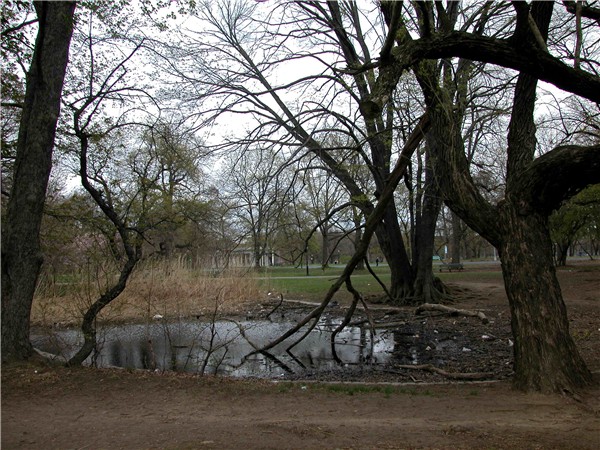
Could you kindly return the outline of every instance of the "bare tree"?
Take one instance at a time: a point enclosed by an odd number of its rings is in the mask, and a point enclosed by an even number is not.
[[[274,236],[280,224],[280,218],[285,210],[284,206],[291,201],[290,196],[294,184],[285,175],[285,167],[280,156],[270,148],[256,148],[252,149],[242,149],[241,154],[233,155],[224,169],[223,176],[225,183],[221,196],[229,198],[229,202],[245,234],[249,239],[252,249],[254,267],[258,268],[265,264],[265,256],[268,264],[272,264],[273,244]]]
[[[305,192],[308,202],[308,211],[320,233],[321,237],[321,263],[323,268],[327,267],[331,260],[332,253],[331,242],[335,223],[335,219],[331,214],[348,196],[343,186],[340,186],[336,179],[332,178],[327,171],[315,169],[310,169],[305,171],[304,175],[302,178],[306,186]]]
[[[110,224],[110,231],[106,231],[115,259],[118,273],[115,279],[111,279],[84,313],[81,327],[84,339],[82,346],[68,361],[68,365],[79,365],[96,349],[96,321],[98,314],[124,290],[130,276],[141,257],[144,233],[154,225],[150,215],[155,197],[154,191],[161,173],[154,170],[148,161],[140,161],[139,171],[133,170],[131,178],[121,170],[128,167],[128,155],[132,151],[126,147],[132,141],[123,133],[125,128],[132,130],[138,129],[143,119],[133,113],[152,98],[141,86],[133,86],[128,76],[130,67],[143,46],[143,39],[135,41],[129,38],[99,36],[94,26],[97,18],[91,15],[86,21],[87,33],[82,33],[77,42],[80,55],[79,77],[65,100],[72,119],[71,132],[73,152],[76,156],[82,185]],[[104,114],[104,108],[116,104],[121,106],[122,113],[115,119]],[[116,51],[123,53],[117,63],[107,62],[102,56]]]
[[[376,78],[376,71],[354,71],[348,69],[373,60],[369,50],[380,37],[381,22],[363,15],[354,2],[307,2],[288,4],[262,20],[255,19],[260,13],[257,6],[243,2],[220,2],[203,8],[198,13],[206,27],[201,31],[190,30],[186,41],[180,44],[185,49],[185,67],[177,74],[184,83],[189,83],[182,100],[193,105],[197,99],[213,99],[215,106],[207,119],[214,121],[244,121],[249,131],[241,139],[245,146],[251,143],[275,143],[287,151],[289,160],[309,153],[320,159],[320,166],[324,167],[343,184],[365,216],[369,214],[387,182],[391,168],[403,144],[395,138],[403,135],[407,136],[420,120],[417,115],[402,133],[395,133],[394,104],[388,101],[385,110],[373,117],[364,115],[358,107],[360,102],[369,98]],[[391,269],[390,301],[417,303],[414,293],[415,270],[409,259],[398,221],[396,206],[393,202],[387,205],[386,218],[378,225],[377,238]],[[346,162],[353,161],[353,155],[357,155],[363,165],[369,169],[374,189],[371,193],[357,183]],[[283,68],[303,64],[301,74],[281,81]],[[331,144],[326,139],[332,132],[345,136],[344,145]],[[172,63],[168,69],[175,71]]]
[[[469,225],[497,247],[501,258],[506,288],[511,308],[513,333],[515,340],[515,386],[524,390],[569,391],[590,383],[592,378],[569,333],[568,320],[552,261],[552,249],[548,229],[548,215],[563,201],[590,183],[599,181],[598,146],[562,145],[536,159],[534,112],[537,78],[542,79],[597,102],[600,82],[597,76],[578,68],[572,68],[550,54],[545,44],[554,3],[513,3],[515,22],[511,36],[505,39],[492,39],[483,35],[480,29],[471,32],[448,29],[436,30],[432,18],[437,17],[437,23],[449,24],[446,11],[427,2],[419,2],[414,5],[421,24],[422,38],[415,40],[401,30],[406,29],[401,17],[394,19],[399,4],[382,3],[391,32],[399,37],[379,80],[378,85],[384,101],[400,72],[407,68],[403,63],[419,64],[427,58],[456,56],[488,62],[520,70],[515,92],[508,137],[506,193],[503,200],[496,205],[489,204],[479,191],[470,173],[451,98],[438,84],[423,80],[421,84],[431,117],[435,156],[435,167],[442,192],[448,205]],[[379,99],[369,105],[377,110]],[[545,71],[552,68],[552,75]]]

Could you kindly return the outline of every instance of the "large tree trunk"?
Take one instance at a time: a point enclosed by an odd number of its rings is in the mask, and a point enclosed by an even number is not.
[[[383,219],[376,228],[376,234],[381,250],[387,261],[390,269],[391,277],[389,292],[391,296],[390,303],[400,305],[410,304],[414,302],[414,282],[415,278],[413,272],[406,250],[398,220],[395,206],[392,201],[386,206]]]
[[[493,206],[484,198],[473,180],[461,133],[459,116],[450,91],[441,87],[427,72],[428,67],[422,58],[412,67],[424,93],[435,146],[428,142],[434,155],[434,167],[446,202],[466,223],[500,250],[506,289],[510,304],[515,345],[515,386],[524,390],[552,392],[571,391],[593,381],[569,334],[567,314],[553,265],[547,218],[553,209],[588,185],[598,182],[598,146],[581,147],[574,145],[561,146],[536,159],[536,132],[534,119],[537,79],[547,72],[535,57],[522,59],[528,63],[535,60],[537,71],[505,63],[514,59],[525,49],[535,49],[531,55],[547,57],[549,53],[541,48],[539,39],[546,40],[554,3],[550,2],[514,2],[518,11],[515,35],[510,39],[519,45],[504,55],[512,55],[499,65],[525,70],[534,76],[520,73],[515,88],[508,138],[505,199]],[[390,95],[390,87],[396,86],[399,66],[392,63],[389,68],[382,66],[374,93],[362,109],[378,111]],[[448,29],[443,29],[430,52],[423,52],[429,57],[446,56],[439,49],[447,45]],[[396,34],[401,48],[396,54],[406,58],[407,50],[416,40],[400,38],[409,32],[405,28]],[[460,50],[450,55],[471,59],[480,59],[471,45],[464,40]],[[587,92],[599,80],[578,80]],[[473,67],[461,60],[456,67],[464,69]],[[431,44],[431,29],[425,29],[423,33]],[[571,77],[563,73],[558,77],[564,80]]]
[[[416,222],[416,235],[414,253],[415,251],[414,259],[416,270],[416,275],[414,293],[415,303],[433,303],[441,301],[444,291],[444,287],[442,282],[433,273],[432,259],[434,252],[434,243],[437,220],[442,203],[437,187],[433,184],[426,187],[426,193],[421,210]]]
[[[430,159],[430,149],[426,154],[426,159],[422,176],[425,180],[422,198],[417,202],[419,206],[417,210],[415,225],[415,238],[413,252],[413,265],[416,269],[416,276],[414,290],[415,303],[434,303],[441,300],[444,289],[443,283],[433,275],[432,259],[434,252],[434,243],[438,217],[442,204],[439,187],[436,182]],[[431,130],[425,135],[428,145],[436,142]]]
[[[39,235],[47,186],[51,168],[56,125],[60,111],[60,102],[73,26],[73,15],[76,2],[34,2],[39,21],[39,28],[30,69],[27,75],[25,100],[19,130],[14,179],[2,234],[2,359],[25,359],[31,354],[32,348],[29,340],[30,312],[37,281],[43,259],[40,248]]]
[[[592,382],[592,377],[580,355],[574,342],[570,335],[567,313],[553,264],[552,251],[546,217],[536,214],[522,216],[512,209],[505,215],[503,225],[505,238],[499,249],[506,290],[511,310],[511,323],[514,340],[514,357],[515,369],[514,384],[516,388],[528,391],[557,392],[571,391]]]

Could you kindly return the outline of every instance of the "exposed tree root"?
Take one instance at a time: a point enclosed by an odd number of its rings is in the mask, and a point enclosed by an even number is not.
[[[34,347],[33,349],[35,353],[44,359],[47,360],[54,362],[58,362],[65,363],[67,362],[67,358],[65,356],[57,354],[46,352]]]
[[[458,315],[470,317],[477,317],[485,324],[489,323],[489,320],[482,311],[476,311],[461,309],[454,308],[439,304],[434,304],[426,303],[421,305],[416,309],[415,314],[420,314],[427,311],[436,311],[446,313],[452,315]]]

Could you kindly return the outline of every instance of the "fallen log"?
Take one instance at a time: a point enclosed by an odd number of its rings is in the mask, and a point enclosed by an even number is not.
[[[424,312],[434,311],[446,313],[454,316],[458,315],[470,317],[477,317],[485,324],[489,323],[489,320],[482,311],[476,311],[461,309],[454,308],[439,304],[434,304],[426,303],[421,305],[416,309],[415,314],[418,315]]]
[[[489,378],[495,374],[488,372],[462,373],[458,372],[448,372],[444,370],[434,366],[430,364],[423,364],[421,365],[397,365],[393,367],[396,369],[423,370],[441,375],[447,378],[461,380],[479,380]]]

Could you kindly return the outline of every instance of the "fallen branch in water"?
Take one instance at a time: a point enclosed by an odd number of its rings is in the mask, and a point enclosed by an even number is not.
[[[266,315],[266,319],[270,319],[270,316],[283,304],[284,300],[283,294],[281,292],[280,295],[280,300],[278,304]]]
[[[429,311],[436,311],[446,313],[452,315],[458,315],[470,317],[477,317],[485,324],[489,323],[489,320],[482,311],[476,311],[460,309],[454,308],[439,304],[434,304],[426,303],[421,305],[416,309],[415,314],[418,315],[424,312]]]

